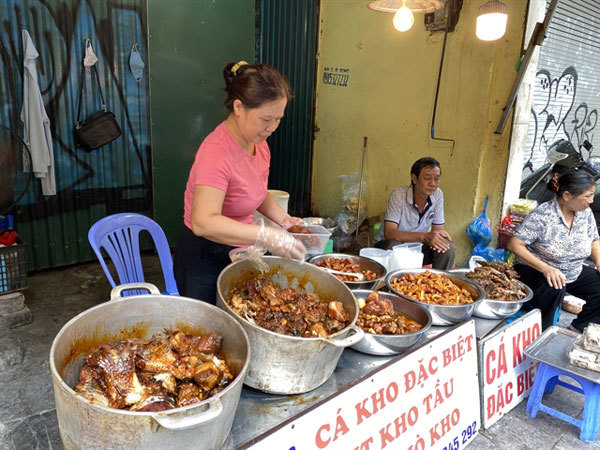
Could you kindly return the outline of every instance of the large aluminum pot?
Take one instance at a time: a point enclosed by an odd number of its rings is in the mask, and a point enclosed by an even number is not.
[[[370,290],[375,288],[378,283],[385,278],[387,271],[386,267],[377,261],[363,256],[352,255],[340,253],[332,253],[330,254],[324,254],[311,257],[308,262],[315,265],[326,259],[332,258],[335,259],[347,259],[354,263],[359,265],[360,270],[369,270],[373,272],[377,275],[376,279],[368,281],[343,281],[351,290],[364,289]],[[326,270],[323,267],[322,270]]]
[[[267,330],[241,317],[231,309],[225,300],[237,281],[243,281],[261,275],[250,260],[242,260],[231,264],[222,271],[217,280],[217,305],[225,310],[238,320],[248,334],[252,351],[252,357],[244,383],[252,387],[268,393],[283,394],[295,394],[307,392],[321,385],[331,376],[345,347],[351,346],[362,339],[364,332],[354,324],[358,316],[358,306],[352,293],[344,283],[332,275],[312,265],[292,260],[275,257],[264,257],[269,269],[264,275],[270,278],[278,288],[292,287],[301,291],[315,292],[323,299],[329,301],[338,300],[349,311],[351,319],[350,325],[326,338],[307,338],[284,335]]]
[[[55,337],[50,354],[50,365],[53,381],[57,416],[61,438],[66,449],[180,449],[185,448],[218,449],[229,435],[250,356],[249,342],[246,332],[230,316],[214,306],[194,299],[161,295],[157,288],[144,282],[118,286],[111,293],[111,301],[89,309],[70,320]],[[185,332],[206,333],[213,331],[223,336],[222,350],[236,377],[231,384],[218,394],[197,404],[162,412],[134,412],[115,409],[91,403],[71,389],[76,383],[86,355],[102,343],[126,338],[145,338],[162,333],[166,329],[178,329]],[[151,294],[120,298],[121,290],[146,287]]]
[[[432,325],[437,326],[447,326],[459,323],[470,318],[478,304],[483,300],[485,293],[483,289],[477,284],[456,274],[445,271],[433,269],[420,269],[402,269],[390,272],[387,276],[385,281],[387,286],[390,291],[402,297],[425,307],[430,313],[432,317]],[[391,280],[399,278],[408,273],[422,273],[428,271],[438,274],[442,274],[448,277],[452,282],[468,291],[473,299],[472,303],[461,305],[441,305],[419,302],[397,291],[392,287]]]

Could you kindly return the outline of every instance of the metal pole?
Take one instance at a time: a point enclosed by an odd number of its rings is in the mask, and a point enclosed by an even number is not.
[[[356,222],[356,230],[355,241],[357,248],[358,246],[359,222],[361,201],[362,193],[362,187],[364,172],[364,168],[365,160],[367,145],[367,136],[364,137],[363,146],[362,161],[361,166],[360,177],[359,192],[357,209]]]

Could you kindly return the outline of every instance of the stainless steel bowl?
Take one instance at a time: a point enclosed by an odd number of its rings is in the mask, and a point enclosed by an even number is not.
[[[394,307],[394,312],[402,314],[422,325],[422,328],[416,332],[399,335],[392,335],[372,334],[366,331],[362,340],[350,347],[353,349],[371,355],[393,355],[402,353],[406,351],[421,340],[425,333],[432,326],[432,317],[428,310],[421,305],[409,301],[394,294],[380,291],[381,297],[391,301]],[[352,290],[353,293],[356,298],[365,298],[373,291],[369,290]]]
[[[388,273],[385,280],[389,290],[401,297],[425,307],[430,313],[432,317],[432,325],[437,326],[447,326],[462,322],[470,318],[478,304],[483,300],[485,293],[483,289],[477,284],[456,274],[444,271],[433,269],[402,269]],[[454,283],[460,287],[466,289],[471,295],[473,299],[473,303],[461,305],[438,305],[421,302],[414,300],[392,288],[391,280],[402,276],[409,273],[422,273],[427,270],[431,272],[446,275]]]
[[[488,299],[484,298],[476,307],[473,315],[480,318],[491,319],[500,319],[509,317],[519,311],[525,302],[529,301],[533,296],[533,291],[528,286],[523,283],[519,282],[527,293],[526,297],[522,299],[514,301],[509,301]]]
[[[361,271],[364,270],[369,270],[375,272],[377,276],[376,280],[364,281],[343,281],[351,290],[360,289],[365,289],[370,290],[374,288],[380,280],[382,280],[386,276],[387,270],[382,264],[372,259],[360,256],[337,253],[332,253],[330,254],[317,255],[310,258],[308,262],[315,265],[327,258],[342,259],[348,259],[353,263],[357,263]]]
[[[336,228],[335,222],[332,218],[312,217],[307,217],[302,219],[305,224],[310,225],[320,225],[327,229],[331,234]]]
[[[533,296],[533,291],[525,284],[519,281],[518,282],[527,293],[527,296],[523,299],[512,301],[498,300],[485,298],[479,303],[477,305],[473,313],[473,316],[486,319],[501,319],[510,317],[521,309],[524,303],[530,300]],[[476,281],[468,279],[465,274],[471,271],[468,269],[456,269],[451,271],[451,273],[455,274],[476,284],[478,284]]]

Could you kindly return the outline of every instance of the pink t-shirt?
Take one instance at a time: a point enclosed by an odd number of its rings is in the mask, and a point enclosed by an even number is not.
[[[221,122],[203,141],[198,150],[187,181],[184,199],[184,224],[191,229],[191,214],[194,191],[196,185],[204,185],[216,188],[226,192],[222,208],[222,215],[238,221],[249,224],[253,222],[254,212],[263,202],[267,194],[267,186],[270,161],[270,152],[266,141],[260,144],[255,144],[255,155],[248,155],[237,142],[226,127],[225,122]]]

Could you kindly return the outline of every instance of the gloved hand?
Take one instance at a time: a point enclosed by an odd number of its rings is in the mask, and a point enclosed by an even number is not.
[[[298,240],[294,238],[291,234],[284,230],[272,227],[266,227],[261,219],[260,221],[260,227],[255,244],[257,246],[268,250],[274,255],[303,261],[306,251],[304,245]]]
[[[281,222],[280,225],[284,230],[286,230],[292,226],[295,225],[302,225],[303,223],[302,219],[297,217],[290,216],[288,213]]]

